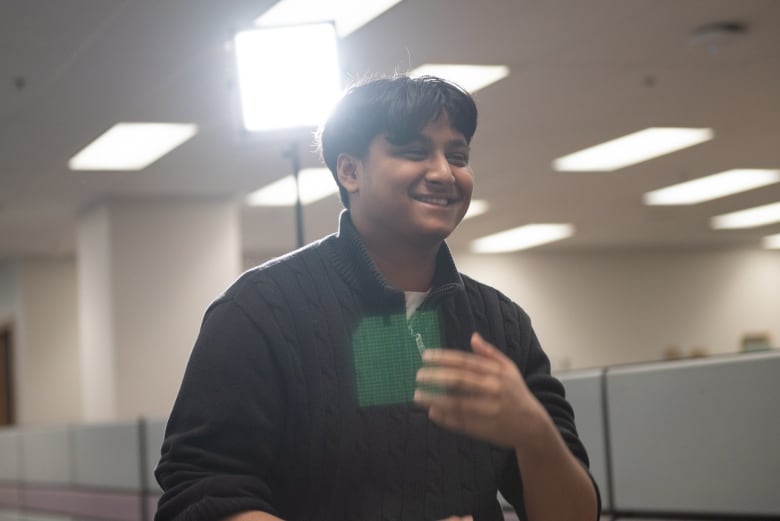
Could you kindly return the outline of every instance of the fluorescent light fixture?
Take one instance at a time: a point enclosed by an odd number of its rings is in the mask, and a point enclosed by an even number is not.
[[[715,136],[711,128],[687,128],[655,127],[646,129],[612,140],[608,141],[553,160],[553,166],[556,171],[613,171],[645,161],[711,140]]]
[[[677,184],[644,194],[643,199],[646,205],[690,205],[723,197],[780,182],[780,170],[750,169],[734,169]]]
[[[329,22],[319,24],[250,30],[237,33],[235,37],[235,49],[244,125],[247,130],[254,131],[299,127],[314,127],[323,121],[340,95],[341,87],[334,28]]]
[[[765,236],[762,241],[763,247],[766,249],[780,249],[780,233],[772,235]]]
[[[338,192],[338,187],[329,170],[325,168],[313,168],[309,169],[302,169],[299,173],[299,181],[301,193],[301,201],[304,205],[312,203]],[[293,176],[289,175],[262,188],[248,195],[245,203],[252,206],[294,206],[296,199],[296,188]]]
[[[503,253],[532,248],[544,244],[557,241],[571,237],[574,233],[574,227],[570,224],[548,223],[530,224],[494,234],[472,241],[471,250],[476,253]]]
[[[453,82],[457,84],[467,91],[473,93],[508,76],[510,71],[508,67],[502,65],[492,66],[479,65],[447,64],[425,64],[410,72],[408,76],[415,77],[427,75],[436,76]]]
[[[751,228],[780,222],[780,202],[774,203],[717,216],[711,218],[711,227],[715,229],[734,229]]]
[[[487,201],[478,199],[472,199],[469,206],[467,212],[464,217],[464,220],[478,216],[486,213],[489,207]]]
[[[400,2],[401,0],[281,0],[276,3],[267,11],[255,20],[255,24],[262,26],[272,26],[306,24],[327,21],[334,21],[339,36],[344,37],[366,24]]]
[[[197,124],[145,123],[129,123],[123,122],[115,125],[71,158],[68,163],[70,170],[110,170],[127,171],[142,170],[189,139],[197,133]]]

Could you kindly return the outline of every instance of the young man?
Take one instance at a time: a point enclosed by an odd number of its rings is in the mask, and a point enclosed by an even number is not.
[[[207,312],[168,424],[157,476],[164,491],[155,520],[230,521],[297,520],[435,520],[460,517],[489,521],[504,519],[496,497],[498,490],[529,521],[598,519],[598,494],[586,469],[587,455],[577,436],[571,410],[524,313],[517,305],[495,290],[458,273],[444,241],[463,219],[471,197],[474,176],[469,164],[469,145],[476,128],[477,111],[473,99],[458,87],[437,78],[399,78],[375,80],[348,90],[321,131],[322,156],[338,182],[344,206],[338,233],[245,273]]]

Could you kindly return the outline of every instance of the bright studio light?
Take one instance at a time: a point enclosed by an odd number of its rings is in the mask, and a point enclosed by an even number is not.
[[[556,171],[599,171],[610,172],[680,150],[710,140],[714,137],[714,132],[708,128],[649,128],[587,148],[571,154],[553,160],[553,166]]]
[[[336,37],[333,24],[328,23],[306,25],[255,29],[238,33],[235,37],[235,49],[244,125],[247,130],[254,131],[299,127],[314,127],[323,121],[340,94],[341,89]]]
[[[189,139],[197,133],[197,124],[149,123],[117,123],[70,159],[68,165],[71,170],[106,170],[127,171],[142,170]]]
[[[559,223],[542,223],[538,224],[530,224],[490,235],[472,241],[471,250],[476,253],[504,253],[531,248],[571,237],[574,233],[574,225]]]
[[[301,195],[301,203],[305,205],[312,203],[338,192],[338,187],[329,170],[325,168],[302,169],[299,174],[299,180]],[[296,199],[296,188],[293,176],[289,175],[262,188],[248,195],[245,203],[250,206],[294,206]]]

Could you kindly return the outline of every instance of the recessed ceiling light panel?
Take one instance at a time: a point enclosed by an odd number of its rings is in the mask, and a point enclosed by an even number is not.
[[[453,82],[460,86],[468,92],[473,93],[505,78],[509,75],[509,68],[502,65],[475,65],[453,64],[425,64],[409,72],[409,76],[416,77],[427,75],[439,77]]]
[[[483,214],[487,212],[489,208],[487,201],[479,199],[472,199],[469,206],[468,210],[464,217],[464,220],[478,216]]]
[[[537,224],[530,224],[483,237],[472,241],[471,250],[476,253],[503,253],[527,249],[568,238],[574,234],[574,226],[566,223],[541,223]]]
[[[299,174],[299,180],[302,205],[310,204],[338,192],[338,187],[330,172],[327,168],[302,169]],[[293,176],[289,175],[262,188],[248,195],[245,203],[250,206],[264,206],[279,207],[296,205],[296,186]]]
[[[262,26],[272,26],[305,24],[321,22],[334,22],[339,37],[344,37],[361,27],[402,1],[402,0],[282,0],[277,2],[267,11],[255,20],[256,24]]]
[[[780,182],[780,170],[748,169],[734,169],[673,185],[644,194],[643,198],[646,205],[691,205],[723,197]]]
[[[115,125],[71,158],[68,165],[71,170],[84,170],[131,171],[142,170],[197,134],[197,124],[147,123],[131,123],[123,122]]]
[[[715,229],[733,229],[752,228],[780,222],[780,202],[769,204],[739,211],[721,215],[711,218],[711,227]]]
[[[565,172],[584,171],[597,171],[610,172],[636,164],[711,140],[715,136],[711,128],[690,128],[652,127],[572,153],[553,160],[553,168],[557,171]]]
[[[766,249],[780,249],[780,233],[772,235],[765,236],[762,241],[763,247]]]

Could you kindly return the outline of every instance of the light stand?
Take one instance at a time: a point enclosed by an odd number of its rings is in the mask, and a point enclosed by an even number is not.
[[[315,127],[323,121],[329,110],[340,94],[341,86],[337,54],[337,39],[333,22],[277,27],[265,27],[236,33],[234,45],[238,68],[238,76],[245,129],[251,132]],[[300,171],[300,156],[297,142],[293,141],[282,155],[291,161],[296,194],[295,201],[296,242],[297,248],[303,246],[303,205],[299,175]]]
[[[299,175],[300,171],[300,159],[297,142],[292,142],[287,150],[284,151],[283,156],[291,161],[292,171],[293,178],[295,182],[295,218],[296,240],[296,247],[299,248],[304,245],[303,215],[303,206],[301,196],[301,191]]]

